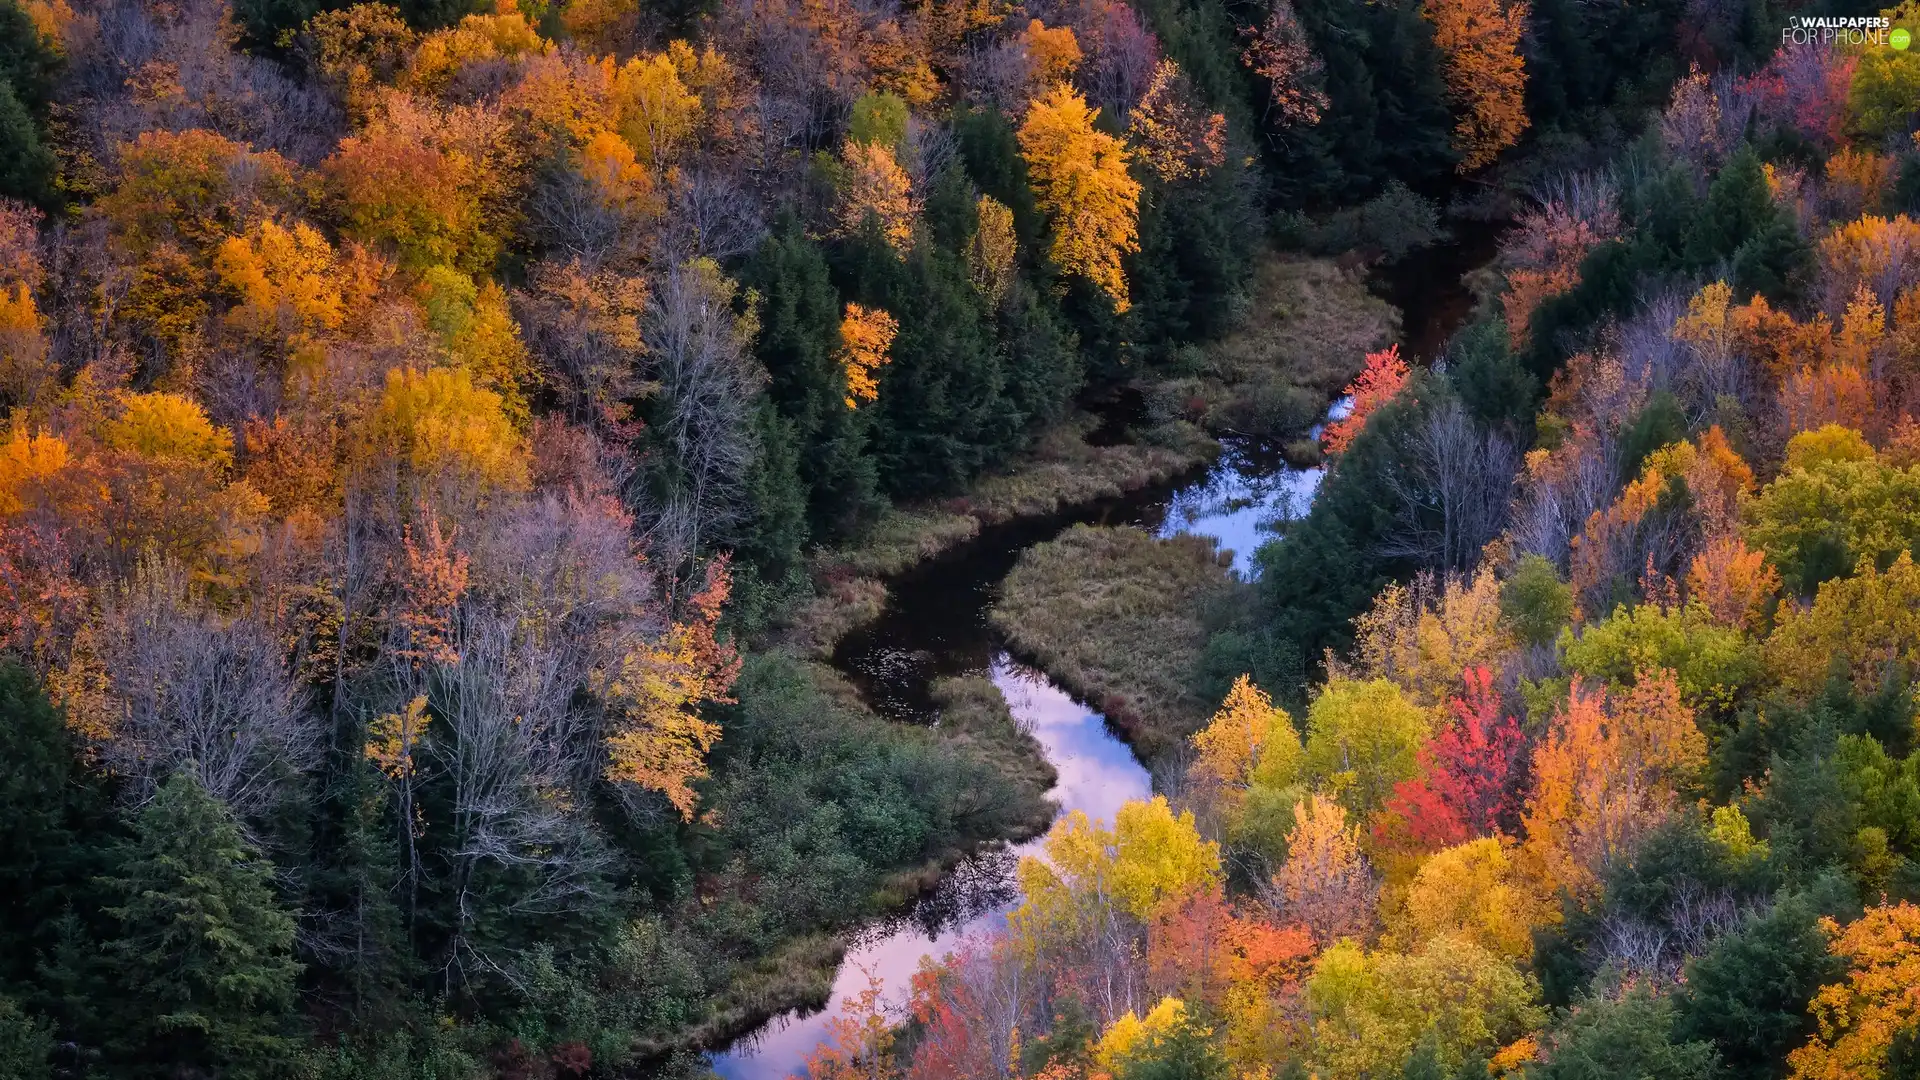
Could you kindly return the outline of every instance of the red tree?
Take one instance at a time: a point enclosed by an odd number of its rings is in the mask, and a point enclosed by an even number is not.
[[[1436,850],[1490,833],[1517,812],[1520,798],[1517,770],[1525,743],[1515,717],[1502,715],[1499,697],[1492,684],[1492,673],[1483,666],[1464,670],[1465,693],[1449,700],[1455,722],[1437,733],[1420,751],[1422,776],[1398,784],[1387,812],[1404,820],[1407,834],[1422,847]]]
[[[1323,446],[1328,454],[1335,455],[1344,452],[1363,429],[1369,415],[1395,396],[1405,385],[1409,376],[1409,370],[1396,344],[1383,351],[1367,354],[1363,370],[1344,390],[1353,403],[1347,415],[1326,425],[1323,434]]]

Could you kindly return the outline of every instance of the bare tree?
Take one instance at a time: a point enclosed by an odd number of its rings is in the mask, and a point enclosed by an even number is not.
[[[92,652],[95,694],[81,694],[82,707],[97,710],[98,754],[115,772],[127,778],[129,795],[138,803],[150,799],[172,770],[185,769],[244,821],[258,819],[286,794],[285,781],[315,763],[320,747],[319,732],[307,710],[305,697],[289,670],[285,647],[257,620],[244,616],[228,617],[212,611],[180,565],[149,556],[128,583],[108,592],[83,652]]]
[[[1404,437],[1395,467],[1382,481],[1394,502],[1396,527],[1389,532],[1381,550],[1390,557],[1409,558],[1424,566],[1461,570],[1470,568],[1484,545],[1498,535],[1506,522],[1520,458],[1512,443],[1499,434],[1480,431],[1457,400],[1448,399],[1427,410],[1422,420]]]
[[[703,539],[740,520],[746,512],[741,490],[758,450],[752,419],[752,400],[767,376],[751,355],[753,324],[733,311],[734,286],[711,261],[697,260],[668,268],[647,310],[644,333],[653,361],[652,375],[659,388],[651,428],[665,453],[653,455],[641,470],[638,512],[645,533],[670,564],[704,553]]]

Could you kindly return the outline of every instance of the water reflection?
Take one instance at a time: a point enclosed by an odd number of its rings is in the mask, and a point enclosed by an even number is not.
[[[968,861],[908,913],[869,926],[857,935],[837,975],[826,1011],[807,1015],[792,1013],[781,1017],[713,1061],[714,1070],[730,1080],[775,1080],[797,1070],[805,1057],[826,1034],[826,1024],[847,997],[866,989],[868,971],[884,980],[890,1001],[901,1001],[922,958],[946,954],[968,933],[998,929],[1019,899],[1011,876],[1019,858],[1038,849],[1040,840],[1016,846],[995,848]],[[1034,734],[1059,774],[1051,795],[1064,811],[1083,810],[1093,818],[1111,821],[1122,803],[1150,795],[1150,777],[1097,713],[1081,705],[1034,670],[999,652],[992,655],[985,671],[1006,698],[1014,717]]]

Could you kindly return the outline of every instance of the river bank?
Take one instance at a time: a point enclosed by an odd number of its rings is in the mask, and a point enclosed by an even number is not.
[[[1173,746],[1207,709],[1194,697],[1164,731],[1124,730],[1086,700],[1099,698],[1091,683],[1070,687],[1012,656],[987,614],[1003,596],[1003,581],[1024,554],[1081,526],[1123,526],[1139,537],[1185,537],[1149,546],[1182,552],[1181,576],[1197,594],[1225,587],[1278,518],[1304,509],[1319,471],[1290,465],[1281,438],[1252,438],[1231,421],[1263,423],[1270,434],[1303,441],[1365,355],[1396,335],[1397,315],[1358,271],[1323,261],[1276,255],[1281,267],[1266,266],[1244,331],[1178,369],[1125,387],[1096,423],[1088,416],[1051,435],[1017,467],[982,479],[965,497],[897,511],[854,548],[815,554],[816,597],[794,611],[769,646],[831,666],[875,713],[903,725],[944,727],[954,678],[978,692],[990,686],[1041,746],[1057,777],[1050,796],[1059,808],[1109,820],[1125,800],[1149,796],[1153,785],[1129,738],[1150,754]],[[986,846],[900,910],[851,933],[824,1012],[811,1000],[775,1018],[713,1058],[714,1069],[732,1080],[776,1080],[796,1070],[821,1037],[839,1002],[866,989],[869,971],[898,999],[923,956],[941,954],[965,935],[996,927],[1018,899],[1010,871],[1036,841]],[[1162,690],[1175,694],[1191,658],[1175,658],[1155,678]],[[1124,722],[1130,707],[1108,702]]]

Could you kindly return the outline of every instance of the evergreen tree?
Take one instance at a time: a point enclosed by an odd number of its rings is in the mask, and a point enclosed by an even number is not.
[[[25,1012],[11,999],[0,996],[0,1076],[12,1080],[51,1080],[53,1074],[50,1061],[55,1045],[50,1025]]]
[[[275,902],[271,866],[250,847],[229,812],[183,769],[172,775],[138,817],[119,872],[106,883],[121,903],[106,910],[119,923],[116,936],[104,943],[97,996],[106,1006],[105,1049],[127,1076],[168,1077],[199,1070],[231,1080],[273,1076],[294,1044],[288,1037],[299,967],[293,957],[295,923]]]
[[[28,670],[10,660],[0,664],[0,818],[7,826],[0,834],[0,991],[24,986],[32,977],[37,958],[55,945],[57,917],[67,908],[92,908],[91,880],[104,866],[112,815],[106,794],[80,763],[77,743]]]
[[[1831,954],[1817,919],[1824,913],[1839,915],[1852,904],[1845,883],[1829,877],[1814,892],[1786,896],[1765,913],[1753,915],[1689,965],[1676,1031],[1682,1038],[1710,1041],[1718,1048],[1730,1076],[1771,1078],[1790,1050],[1806,1041],[1814,1026],[1805,1006],[1822,984],[1839,981],[1845,970],[1845,962]]]
[[[0,194],[43,205],[52,201],[52,191],[49,181],[56,171],[55,157],[42,142],[35,121],[7,81],[0,80]]]
[[[776,227],[742,275],[761,298],[761,331],[755,348],[770,377],[768,392],[799,448],[799,475],[807,493],[808,520],[814,537],[828,541],[849,535],[879,510],[878,475],[873,462],[865,456],[865,421],[860,411],[847,408],[845,378],[838,362],[840,303],[823,253],[793,218]]]

